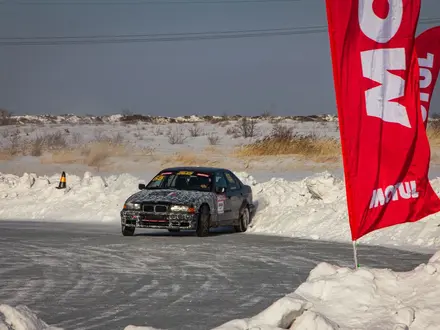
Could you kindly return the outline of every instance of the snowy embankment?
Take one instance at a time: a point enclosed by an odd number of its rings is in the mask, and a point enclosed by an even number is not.
[[[311,271],[307,280],[298,287],[296,291],[282,298],[252,318],[239,320],[233,320],[214,329],[219,330],[276,329],[315,330],[357,329],[428,330],[440,329],[440,300],[438,296],[440,292],[440,252],[436,253],[426,265],[421,265],[412,271],[399,273],[384,269],[376,269],[362,268],[358,270],[339,267],[325,263],[321,263]]]
[[[146,181],[128,174],[124,174],[106,177],[93,176],[88,172],[82,177],[67,174],[67,189],[55,189],[58,185],[60,176],[56,174],[50,177],[25,174],[21,177],[0,173],[0,220],[27,220],[89,222],[119,222],[119,213],[126,198],[137,190],[138,183]],[[259,183],[247,173],[236,173],[244,182],[252,186],[257,207],[257,213],[248,232],[255,233],[344,242],[350,242],[351,238],[347,216],[344,182],[325,172],[297,181],[288,181],[284,179],[274,178],[268,181]],[[360,243],[366,243],[384,245],[396,245],[409,247],[440,248],[440,214],[431,216],[419,222],[398,225],[374,232],[361,239]],[[432,183],[438,194],[440,189],[440,180],[435,178]]]
[[[384,269],[361,268],[357,270],[321,263],[312,270],[307,280],[293,293],[277,301],[260,313],[247,319],[233,320],[220,326],[215,330],[266,329],[330,330],[350,329],[434,330],[440,327],[440,251],[426,265],[422,264],[413,271],[397,273]],[[0,174],[0,220],[33,220],[89,222],[119,222],[119,212],[126,197],[137,190],[137,184],[145,181],[128,174],[106,177],[95,177],[87,173],[82,177],[67,175],[67,190],[58,190],[59,175],[41,178],[28,173],[20,177]],[[350,237],[346,212],[344,183],[325,172],[299,181],[287,181],[283,179],[273,179],[259,184],[248,173],[236,173],[246,183],[252,185],[258,209],[250,233],[260,233],[328,240],[349,241]],[[361,240],[379,244],[415,245],[436,248],[440,247],[440,216],[434,215],[420,222],[395,226],[371,234]],[[0,329],[16,329],[55,330],[37,317],[34,313],[23,306],[14,307],[0,304]],[[154,329],[129,324],[125,330]],[[433,186],[438,192],[440,182],[434,179]]]
[[[440,323],[440,254],[439,250],[427,264],[422,264],[412,271],[406,272],[395,272],[385,269],[361,268],[357,270],[339,267],[326,263],[320,263],[311,271],[307,280],[292,293],[278,300],[261,312],[251,318],[231,320],[219,326],[215,330],[273,330],[280,329],[313,330],[362,329],[368,330],[377,329],[404,330],[438,330]],[[0,304],[0,329],[32,330],[55,330],[59,328],[50,327],[24,306],[13,307]],[[154,330],[154,328],[145,326],[127,325],[124,330]]]

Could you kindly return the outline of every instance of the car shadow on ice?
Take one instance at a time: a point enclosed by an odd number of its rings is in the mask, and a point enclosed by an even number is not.
[[[143,229],[146,231],[138,231],[138,228],[133,236],[138,236],[143,237],[141,236],[156,237],[172,237],[176,236],[181,237],[196,237],[195,230],[183,230],[174,232],[170,232],[167,230],[154,230],[148,231],[148,229]],[[232,226],[226,226],[219,228],[210,228],[208,237],[212,237],[231,234],[241,234],[236,232]]]

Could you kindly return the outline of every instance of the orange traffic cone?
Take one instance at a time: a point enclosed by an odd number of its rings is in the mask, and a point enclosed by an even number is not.
[[[65,189],[66,187],[66,175],[64,171],[63,171],[60,179],[59,186],[55,188],[58,189]]]

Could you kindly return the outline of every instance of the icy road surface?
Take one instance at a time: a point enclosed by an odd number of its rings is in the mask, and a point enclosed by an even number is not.
[[[343,266],[353,266],[351,245],[232,233],[215,232],[209,238],[199,238],[190,233],[170,234],[166,231],[137,231],[138,237],[122,237],[119,226],[98,226],[52,223],[0,222],[0,302],[11,305],[24,304],[35,311],[39,317],[49,324],[69,329],[122,329],[128,325],[147,325],[164,329],[209,329],[232,319],[251,316],[266,308],[277,299],[295,290],[298,285],[305,280],[310,270],[319,262],[324,261]],[[360,246],[359,257],[362,265],[378,267],[389,267],[399,271],[408,270],[429,259],[430,255],[419,254],[382,248]]]

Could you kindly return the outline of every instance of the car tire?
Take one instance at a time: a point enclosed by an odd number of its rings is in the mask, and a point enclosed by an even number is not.
[[[205,237],[209,235],[210,221],[210,212],[209,208],[205,205],[201,207],[199,215],[198,220],[196,231],[196,235],[199,237]]]
[[[246,231],[248,228],[250,221],[250,214],[249,209],[246,205],[242,210],[240,214],[239,221],[238,219],[239,224],[234,226],[236,232],[246,232]]]
[[[121,228],[123,236],[133,236],[135,231],[135,228],[134,227],[130,227],[122,226],[122,228]]]

